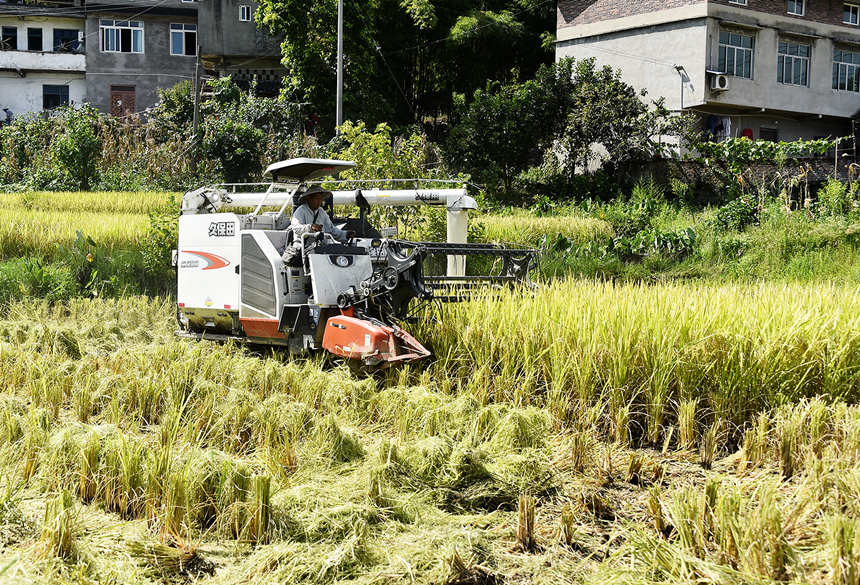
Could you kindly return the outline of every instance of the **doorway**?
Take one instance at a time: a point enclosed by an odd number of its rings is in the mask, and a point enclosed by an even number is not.
[[[136,97],[135,86],[117,85],[110,85],[110,114],[117,117],[123,117],[132,115],[136,113]]]

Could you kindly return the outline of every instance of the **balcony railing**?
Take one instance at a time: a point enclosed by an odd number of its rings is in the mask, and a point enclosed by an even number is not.
[[[85,55],[81,53],[10,51],[0,51],[0,70],[27,71],[68,71],[85,72]]]

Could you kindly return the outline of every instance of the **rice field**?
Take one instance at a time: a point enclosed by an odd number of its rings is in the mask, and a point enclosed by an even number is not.
[[[30,300],[13,305],[0,320],[0,566],[3,581],[13,583],[444,583],[856,583],[859,566],[860,410],[855,405],[860,379],[858,290],[834,285],[662,285],[646,287],[570,282],[449,307],[439,321],[416,332],[435,350],[435,362],[373,378],[357,378],[343,365],[319,358],[301,360],[224,345],[174,340],[171,300],[139,297],[69,301],[60,305]]]
[[[490,215],[480,216],[475,220],[483,227],[486,239],[491,242],[512,243],[533,246],[539,245],[546,239],[552,240],[560,234],[575,243],[580,244],[595,240],[605,240],[614,236],[612,228],[608,222],[591,217],[574,215],[568,216],[554,216],[538,217],[526,215]]]
[[[780,583],[858,585],[860,566],[860,288],[839,283],[671,283],[644,285],[560,279],[531,290],[476,297],[467,303],[431,310],[410,330],[434,352],[431,362],[361,378],[340,362],[320,356],[302,359],[226,344],[176,340],[172,299],[135,296],[57,302],[24,299],[0,310],[0,582],[7,583],[402,584]],[[81,231],[109,250],[132,248],[147,235],[149,212],[167,202],[169,193],[0,194],[0,258],[51,257]],[[477,216],[486,239],[534,246],[559,234],[574,242],[610,238],[610,225],[592,217]]]
[[[29,192],[0,194],[0,259],[23,257],[52,258],[57,251],[58,246],[68,246],[74,243],[78,231],[92,238],[101,246],[108,250],[121,249],[135,249],[149,227],[148,212],[167,203],[168,193],[91,193]]]
[[[109,250],[121,248],[135,249],[149,227],[148,213],[166,204],[172,194],[178,202],[182,196],[178,193],[136,192],[87,192],[77,193],[55,192],[29,192],[25,193],[0,193],[0,259],[30,256],[49,258],[55,253],[58,244],[66,246],[74,242],[78,230]],[[569,216],[537,217],[526,215],[476,216],[473,221],[482,227],[485,241],[538,246],[547,239],[552,240],[560,234],[577,244],[612,237],[612,230],[607,222],[584,216]]]

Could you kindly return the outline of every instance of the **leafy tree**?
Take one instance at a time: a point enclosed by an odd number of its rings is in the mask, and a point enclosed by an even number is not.
[[[555,11],[551,3],[538,0],[345,0],[345,79],[344,106],[346,119],[361,119],[373,124],[383,121],[399,126],[445,119],[452,109],[452,95],[457,92],[471,93],[489,80],[512,81],[520,74],[531,76],[540,64],[549,62],[553,54],[547,41],[550,29],[554,29]],[[274,32],[284,34],[283,61],[289,73],[283,90],[291,100],[310,103],[327,128],[332,130],[335,92],[337,0],[325,0],[309,3],[296,0],[262,0],[256,16],[258,21]]]
[[[238,182],[258,177],[265,165],[287,152],[295,152],[294,143],[301,134],[299,105],[280,99],[263,98],[255,95],[255,86],[245,92],[227,76],[209,81],[208,86],[210,97],[202,102],[200,107],[201,129],[201,153],[204,158],[215,162],[227,182]],[[149,121],[157,136],[164,140],[178,135],[186,140],[191,140],[193,109],[193,94],[189,83],[183,82],[168,90],[160,91],[160,103],[150,112]]]
[[[147,118],[158,131],[162,137],[174,135],[190,136],[192,131],[194,104],[194,95],[191,81],[186,80],[178,83],[172,88],[158,90],[159,102],[150,111]]]
[[[619,73],[608,67],[596,68],[594,60],[575,61],[566,59],[556,64],[541,67],[533,80],[505,85],[489,83],[486,89],[476,91],[468,105],[463,99],[447,143],[447,151],[453,164],[493,187],[499,186],[509,197],[514,196],[514,181],[521,173],[536,165],[556,169],[570,181],[578,171],[604,163],[611,169],[636,158],[652,156],[661,150],[658,134],[675,131],[669,115],[660,102],[648,105],[644,95],[622,81]],[[605,154],[600,158],[595,145],[601,146]]]
[[[543,106],[540,88],[533,80],[524,83],[508,85],[489,84],[485,90],[477,90],[467,107],[463,101],[463,110],[458,124],[453,127],[448,139],[448,152],[454,165],[467,171],[480,181],[493,185],[501,185],[505,192],[511,193],[514,178],[525,168],[540,161],[543,146],[553,137],[547,126],[547,113]]]
[[[593,58],[576,62],[572,85],[568,96],[566,124],[557,144],[563,155],[563,167],[569,178],[577,172],[606,164],[613,168],[632,160],[650,158],[664,152],[659,138],[668,133],[671,128],[669,113],[663,106],[662,99],[649,105],[645,100],[647,93],[643,90],[638,92],[622,80],[620,72],[609,67],[596,68]]]

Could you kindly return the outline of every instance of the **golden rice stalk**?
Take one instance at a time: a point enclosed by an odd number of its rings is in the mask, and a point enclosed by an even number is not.
[[[534,550],[536,544],[534,531],[535,523],[535,498],[528,495],[520,495],[518,502],[518,524],[516,538],[516,542],[519,549],[526,552]]]

